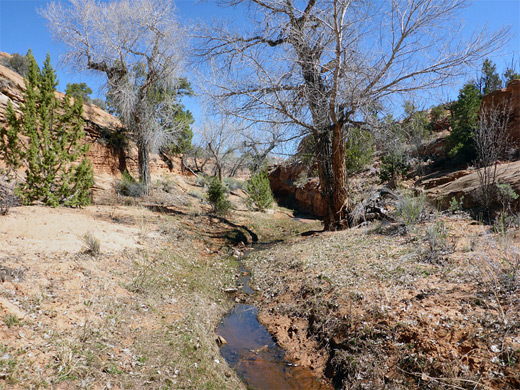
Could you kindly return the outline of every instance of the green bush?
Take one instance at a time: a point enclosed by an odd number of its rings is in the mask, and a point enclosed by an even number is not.
[[[121,181],[117,184],[116,188],[116,192],[121,195],[126,196],[135,197],[139,197],[145,194],[145,185],[137,181],[125,170],[122,175]]]
[[[423,219],[426,209],[426,197],[423,195],[416,197],[412,195],[405,195],[403,199],[399,203],[397,207],[397,215],[401,217],[407,226],[412,225],[418,222]]]
[[[270,186],[269,178],[266,171],[260,171],[249,179],[247,186],[247,191],[249,196],[247,200],[247,204],[249,208],[253,209],[255,208],[262,211],[268,208],[272,205],[274,201]]]
[[[506,211],[510,209],[513,202],[519,198],[519,196],[514,190],[509,183],[500,184],[502,183],[497,183],[498,197],[503,207],[503,211]]]
[[[96,98],[92,99],[92,104],[93,104],[101,109],[105,111],[107,110],[107,106],[105,100],[100,98]]]
[[[368,131],[357,128],[352,128],[348,137],[345,156],[346,160],[346,168],[349,173],[354,173],[361,170],[372,161],[374,150],[374,142],[372,134]]]
[[[120,153],[127,150],[129,144],[129,140],[125,133],[120,129],[115,131],[107,128],[101,128],[101,140],[116,153]]]
[[[29,65],[30,61],[28,56],[23,56],[18,53],[14,53],[8,58],[2,58],[0,63],[6,67],[16,72],[24,77],[28,77],[29,71]]]
[[[90,95],[92,94],[92,90],[86,83],[82,82],[83,83],[67,83],[65,91],[65,94],[74,98],[77,99],[81,98],[84,103],[90,103],[91,101]]]
[[[430,113],[430,124],[429,122],[430,131],[433,131],[437,122],[447,120],[449,117],[449,111],[446,109],[444,104],[441,104],[431,108]]]
[[[404,153],[396,152],[382,156],[380,169],[379,173],[379,177],[382,182],[389,182],[391,187],[395,187],[399,178],[407,174],[409,167],[407,156]]]
[[[404,110],[406,116],[400,125],[404,137],[407,142],[417,146],[421,144],[423,140],[429,137],[431,128],[427,111],[418,111],[414,104],[408,101],[404,104]]]
[[[220,181],[217,177],[213,177],[209,183],[207,194],[208,201],[209,201],[213,208],[213,213],[224,215],[228,213],[231,207],[231,203],[226,197],[226,188]]]
[[[454,213],[463,209],[463,204],[464,206],[463,200],[464,202],[464,196],[461,196],[460,200],[457,200],[456,197],[452,197],[452,198],[449,202],[449,211],[453,213]]]

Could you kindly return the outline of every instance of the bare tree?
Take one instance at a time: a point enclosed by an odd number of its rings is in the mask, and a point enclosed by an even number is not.
[[[208,59],[208,73],[213,72],[213,96],[216,102],[227,104],[234,115],[249,120],[286,126],[302,134],[311,133],[314,139],[321,190],[329,205],[323,222],[326,230],[343,229],[349,225],[349,202],[345,161],[345,135],[354,122],[361,120],[366,107],[374,102],[386,102],[391,96],[443,85],[454,77],[460,75],[466,66],[477,63],[486,55],[500,46],[508,36],[507,28],[491,35],[484,31],[465,42],[459,42],[461,26],[454,19],[457,12],[469,4],[466,0],[402,0],[380,1],[342,0],[220,0],[224,5],[233,6],[248,3],[252,20],[240,30],[233,31],[228,25],[214,26],[201,33],[201,54]]]
[[[240,126],[233,122],[229,117],[224,116],[217,120],[205,120],[203,125],[199,132],[204,146],[209,152],[215,164],[215,170],[220,182],[222,182],[224,169],[228,161],[239,148],[241,144],[241,132]]]
[[[488,109],[482,110],[479,114],[479,119],[473,137],[474,142],[477,155],[476,165],[480,184],[479,190],[477,194],[485,210],[489,212],[490,207],[497,197],[497,167],[500,160],[507,157],[509,149],[512,145],[511,138],[509,134],[509,126],[512,115],[512,106],[510,101],[500,104],[491,104]]]
[[[247,166],[253,175],[263,168],[270,154],[276,149],[282,152],[284,144],[290,141],[290,136],[286,135],[283,127],[271,124],[260,123],[245,129],[242,133],[243,142],[242,149],[242,154],[247,157]]]
[[[175,19],[172,0],[121,0],[106,2],[91,0],[70,0],[70,5],[64,5],[58,2],[52,2],[41,12],[48,21],[53,36],[67,46],[67,52],[64,58],[65,62],[79,70],[91,70],[103,73],[106,77],[110,102],[121,116],[123,122],[135,137],[138,149],[139,177],[148,192],[151,181],[149,164],[150,152],[175,138],[175,122],[168,119],[168,114],[176,103],[165,99],[158,105],[151,96],[159,89],[167,90],[173,88],[179,81],[180,65],[183,55],[181,30]]]

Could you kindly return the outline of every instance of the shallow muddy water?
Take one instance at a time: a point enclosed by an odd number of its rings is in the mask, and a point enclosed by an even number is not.
[[[309,369],[294,366],[290,361],[286,360],[284,350],[277,345],[267,331],[257,320],[257,310],[254,306],[237,303],[220,324],[216,332],[228,342],[221,347],[221,353],[229,365],[233,368],[250,389],[280,390],[285,389],[307,389],[312,390],[329,388],[313,377]]]
[[[309,369],[297,366],[286,359],[284,350],[277,345],[265,328],[257,320],[257,308],[250,305],[236,304],[230,312],[226,315],[215,332],[228,342],[220,348],[221,354],[227,362],[250,389],[281,390],[324,390],[330,388],[316,379]],[[254,292],[249,285],[249,274],[241,263],[239,270],[241,275],[237,281],[239,285],[243,285],[242,290],[251,296]]]

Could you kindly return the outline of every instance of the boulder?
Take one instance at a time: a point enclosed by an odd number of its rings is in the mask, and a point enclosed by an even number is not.
[[[468,169],[463,170],[445,171],[435,172],[422,178],[418,181],[416,183],[417,186],[421,186],[425,189],[429,189],[437,187],[441,185],[449,183],[454,181],[463,176],[469,175],[472,171]]]
[[[436,138],[431,141],[420,146],[418,151],[418,155],[423,159],[427,158],[433,160],[433,161],[446,160],[448,156],[446,151],[447,149],[447,136],[450,134],[446,131],[444,131],[443,136]]]
[[[465,171],[466,174],[444,184],[426,190],[426,194],[437,204],[444,208],[448,208],[452,198],[459,200],[463,197],[463,206],[469,209],[474,208],[478,208],[479,204],[477,196],[480,183],[477,169],[469,173]],[[509,184],[516,193],[520,195],[520,160],[514,162],[501,164],[497,167],[496,182],[503,184]],[[511,206],[516,207],[520,206],[520,198]]]

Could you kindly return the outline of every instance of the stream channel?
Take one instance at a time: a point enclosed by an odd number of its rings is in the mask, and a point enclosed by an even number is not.
[[[220,352],[226,361],[237,373],[248,389],[282,390],[323,390],[331,388],[314,377],[309,369],[295,365],[285,357],[285,351],[277,345],[266,329],[257,319],[258,310],[255,306],[237,303],[233,308],[224,318],[216,330],[217,334],[223,337],[227,343],[221,346]],[[254,295],[255,291],[249,286],[250,280],[249,272],[240,261],[239,269],[240,275],[236,282],[238,286],[242,285],[242,291],[248,295]]]

